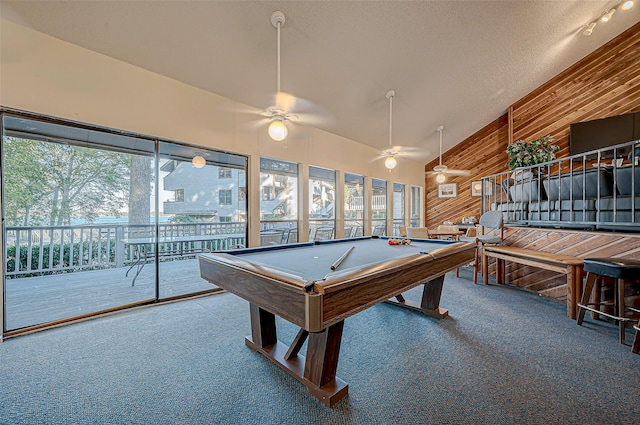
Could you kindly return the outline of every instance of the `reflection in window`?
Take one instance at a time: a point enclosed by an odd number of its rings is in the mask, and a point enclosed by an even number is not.
[[[398,183],[394,183],[393,188],[393,229],[394,227],[393,233],[395,236],[399,235],[399,227],[405,225],[405,185]]]
[[[410,197],[410,210],[411,214],[410,219],[410,226],[415,227],[421,227],[423,224],[421,215],[422,193],[422,188],[417,186],[411,186]]]
[[[261,234],[261,245],[270,245],[290,242],[298,236],[297,226],[298,210],[298,164],[270,158],[260,158],[260,191],[261,195],[260,208]]]
[[[354,237],[363,236],[364,222],[364,176],[345,172],[344,195],[344,199],[345,237]]]
[[[335,171],[311,166],[309,168],[309,223],[310,239],[317,240],[335,239],[335,204],[336,175]]]
[[[372,178],[372,197],[371,201],[372,215],[372,235],[377,236],[382,236],[386,234],[387,201],[387,182],[383,180]]]
[[[219,179],[230,179],[233,177],[232,174],[232,170],[229,168],[220,167],[218,171],[219,175]]]
[[[174,201],[177,202],[184,202],[184,190],[182,189],[178,189],[174,191]]]
[[[226,190],[219,190],[218,194],[219,200],[219,204],[222,205],[231,205],[232,203],[232,191],[230,190],[224,189]]]

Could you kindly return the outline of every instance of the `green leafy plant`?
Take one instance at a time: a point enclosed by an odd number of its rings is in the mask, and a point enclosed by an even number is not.
[[[550,144],[554,138],[549,135],[528,142],[521,140],[515,142],[507,147],[507,152],[509,159],[508,165],[510,169],[531,166],[550,161],[556,158],[555,153],[560,150],[559,146]]]

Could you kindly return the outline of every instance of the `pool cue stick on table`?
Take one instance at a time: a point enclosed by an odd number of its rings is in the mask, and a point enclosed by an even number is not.
[[[337,260],[331,265],[331,270],[333,270],[337,269],[350,253],[355,247],[356,246],[352,246]]]

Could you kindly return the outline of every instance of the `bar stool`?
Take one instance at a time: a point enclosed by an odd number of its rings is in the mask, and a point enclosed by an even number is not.
[[[578,315],[577,324],[581,326],[587,310],[613,319],[618,322],[620,339],[621,344],[625,344],[625,323],[633,319],[625,317],[625,310],[640,312],[640,310],[628,307],[625,307],[624,295],[625,291],[625,281],[638,279],[640,276],[640,261],[629,259],[607,258],[592,258],[588,259],[584,259],[584,271],[587,272],[586,282],[581,301],[578,305]],[[594,285],[600,286],[604,276],[610,277],[615,279],[615,289],[614,314],[605,313],[596,308],[590,306],[610,305],[612,304],[599,302],[599,294],[596,294],[595,303],[589,303],[590,298]]]
[[[635,328],[636,333],[634,341],[632,348],[632,352],[637,354],[640,353],[640,322],[639,320],[638,324],[634,325],[634,330]]]

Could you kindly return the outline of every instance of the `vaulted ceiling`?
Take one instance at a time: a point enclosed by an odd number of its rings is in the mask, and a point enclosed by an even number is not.
[[[508,106],[639,21],[640,4],[625,12],[619,8],[609,23],[598,23],[590,37],[582,35],[586,25],[620,2],[614,1],[261,1],[2,1],[2,16],[7,19],[83,47],[237,101],[259,112],[272,104],[276,86],[276,30],[271,22],[271,13],[280,9],[287,17],[281,32],[281,90],[308,101],[309,111],[322,118],[314,126],[365,144],[384,149],[389,140],[389,104],[384,94],[395,89],[393,108],[393,142],[397,145],[419,147],[431,152],[422,158],[425,162],[438,156],[438,126],[444,125],[444,150],[454,146],[505,112]]]

